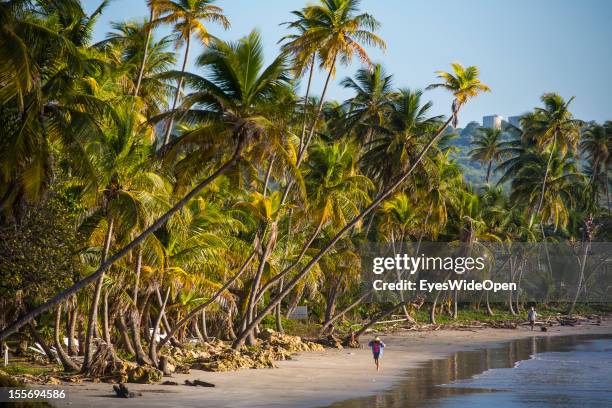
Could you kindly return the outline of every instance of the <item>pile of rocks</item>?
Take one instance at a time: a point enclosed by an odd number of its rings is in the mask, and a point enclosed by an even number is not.
[[[192,368],[208,371],[233,371],[242,368],[271,368],[275,367],[275,362],[290,359],[293,353],[304,351],[320,351],[325,349],[322,345],[312,342],[303,340],[297,336],[293,336],[283,335],[270,329],[266,329],[259,333],[259,344],[254,347],[247,347],[239,352],[232,349],[224,343],[220,343],[213,345],[213,350],[208,351],[208,356],[199,358],[192,364]]]

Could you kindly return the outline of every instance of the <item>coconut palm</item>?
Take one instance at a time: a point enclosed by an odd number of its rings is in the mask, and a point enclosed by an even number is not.
[[[354,129],[357,133],[357,137],[367,144],[371,141],[372,135],[379,131],[385,124],[387,118],[393,107],[393,101],[395,94],[392,89],[392,75],[387,75],[384,69],[380,64],[376,64],[371,69],[363,68],[359,69],[356,74],[354,79],[348,77],[341,81],[341,85],[345,88],[354,91],[356,95],[345,102],[348,113],[345,118],[346,127],[349,131]]]
[[[346,233],[362,221],[364,217],[377,208],[382,202],[399,188],[413,172],[448,126],[458,114],[460,108],[471,98],[477,96],[480,92],[490,90],[478,79],[478,69],[474,67],[468,67],[465,71],[470,73],[463,75],[467,78],[459,83],[448,83],[446,88],[454,90],[455,101],[453,105],[453,112],[450,118],[432,134],[430,141],[422,148],[410,167],[406,171],[401,173],[395,181],[383,191],[364,209],[344,227],[331,238],[319,251],[288,283],[286,287],[270,300],[269,304],[258,313],[251,323],[237,338],[233,344],[234,349],[241,347],[245,339],[258,323],[283,299],[314,266]],[[453,77],[446,75],[446,79]]]
[[[309,5],[296,14],[300,18],[292,25],[299,28],[299,37],[291,39],[290,43],[284,47],[293,54],[298,56],[298,60],[305,61],[316,53],[318,57],[320,68],[327,71],[327,75],[317,109],[311,125],[309,133],[302,146],[301,154],[303,154],[314,134],[323,106],[330,79],[335,75],[336,65],[339,59],[342,64],[348,65],[356,54],[364,63],[370,64],[369,57],[363,45],[374,46],[384,49],[386,45],[383,40],[373,33],[380,27],[379,23],[372,15],[365,13],[358,14],[360,0],[321,0],[318,4]],[[304,62],[299,65],[304,67]]]
[[[416,152],[425,144],[430,133],[442,125],[442,116],[430,116],[431,102],[422,103],[422,90],[400,89],[391,106],[392,110],[386,123],[375,136],[369,145],[367,150],[361,158],[366,174],[370,175],[383,188],[395,178],[413,164]]]
[[[503,157],[503,133],[501,129],[491,128],[483,128],[481,127],[470,144],[474,146],[470,152],[471,159],[487,165],[487,171],[485,179],[485,184],[489,183],[492,174],[493,162],[496,161],[500,161]]]
[[[2,56],[0,66],[0,118],[4,131],[0,156],[0,212],[8,218],[18,217],[25,203],[36,203],[42,199],[54,177],[56,155],[58,151],[73,157],[69,163],[76,174],[84,176],[88,169],[81,166],[85,141],[101,134],[101,122],[113,114],[110,106],[87,90],[104,63],[93,53],[86,52],[85,45],[89,42],[90,30],[101,8],[89,16],[79,7],[66,8],[50,3],[39,9],[30,9],[26,2],[13,2],[0,5],[3,34],[0,45]]]
[[[108,89],[108,93],[112,95],[119,93],[132,94],[140,98],[140,103],[135,106],[138,108],[142,108],[147,119],[158,114],[167,107],[167,101],[170,97],[173,89],[159,76],[166,72],[175,64],[175,54],[167,49],[172,45],[173,36],[168,35],[156,40],[150,34],[146,34],[147,27],[145,23],[129,22],[111,23],[113,31],[108,33],[105,39],[93,45],[97,49],[101,50],[115,67],[108,79],[108,88],[115,87],[119,84],[126,88],[119,91],[115,89]],[[149,44],[146,48],[146,58],[142,55],[145,51],[144,43]],[[138,66],[144,61],[144,65]]]
[[[176,40],[175,44],[176,50],[185,45],[183,60],[180,72],[185,74],[189,57],[192,36],[195,35],[204,45],[208,45],[212,37],[202,22],[212,22],[220,24],[226,30],[230,24],[221,7],[214,5],[214,0],[150,0],[149,5],[152,14],[157,14],[161,16],[152,21],[151,25],[171,24],[176,34]],[[171,133],[173,129],[174,116],[172,114],[167,122],[163,141],[164,145],[168,144]],[[171,110],[175,110],[181,96],[184,83],[180,76]]]
[[[580,134],[579,130],[582,123],[580,120],[575,119],[569,110],[569,106],[573,100],[573,97],[566,101],[559,95],[554,93],[546,93],[541,98],[544,107],[536,107],[533,112],[524,115],[521,119],[521,125],[523,129],[523,138],[533,142],[540,150],[549,152],[547,168],[550,164],[556,151],[563,155],[569,150],[575,150],[577,145]],[[543,204],[548,176],[546,171],[542,181],[540,197],[533,216],[539,216]]]
[[[612,127],[609,121],[605,125],[591,124],[584,132],[580,143],[580,147],[586,159],[590,161],[591,175],[591,184],[603,184],[604,189],[606,196],[608,212],[610,215],[610,202],[609,189],[608,170],[612,163]],[[593,189],[597,198],[597,188]]]
[[[550,155],[542,154],[533,154],[523,158],[524,163],[512,182],[512,188],[511,199],[525,204],[526,208],[534,208],[536,204],[540,202],[541,198],[538,187],[546,178],[547,188],[545,192],[545,199],[541,208],[542,222],[549,222],[554,226],[555,230],[566,225],[569,219],[569,210],[577,204],[577,194],[584,182],[584,177],[577,172],[574,161],[570,157],[564,156],[558,151],[551,160]]]
[[[453,72],[437,71],[438,76],[444,82],[429,85],[426,89],[444,88],[453,94],[454,98],[452,106],[452,126],[456,128],[458,124],[459,112],[461,108],[469,99],[474,97],[483,92],[489,92],[490,88],[479,80],[479,71],[477,67],[473,66],[464,67],[459,63],[456,62],[451,64]]]

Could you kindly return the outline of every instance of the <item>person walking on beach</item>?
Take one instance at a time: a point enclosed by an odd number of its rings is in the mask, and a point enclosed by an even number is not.
[[[536,312],[534,307],[532,306],[529,311],[528,314],[528,320],[531,327],[531,331],[533,331],[535,323],[537,316],[537,312]]]
[[[385,346],[384,342],[381,341],[380,337],[376,336],[375,339],[369,342],[369,347],[371,348],[373,355],[374,361],[376,366],[376,370],[379,371],[380,369],[380,364],[379,360],[383,353],[383,350]]]

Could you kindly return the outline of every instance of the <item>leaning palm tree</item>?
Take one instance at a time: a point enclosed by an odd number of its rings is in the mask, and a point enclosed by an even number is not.
[[[0,339],[10,335],[32,319],[96,280],[113,264],[140,245],[146,238],[161,227],[193,198],[220,176],[236,165],[255,144],[280,139],[281,133],[272,122],[259,114],[260,106],[274,103],[274,97],[279,89],[289,86],[289,75],[284,56],[276,58],[267,68],[263,64],[263,50],[260,35],[255,31],[248,36],[235,43],[228,43],[217,40],[211,43],[211,47],[199,57],[199,64],[210,69],[213,75],[210,80],[191,74],[182,74],[186,81],[195,91],[186,98],[183,104],[184,120],[199,124],[196,128],[184,134],[171,143],[166,159],[180,157],[181,163],[197,169],[196,175],[205,177],[184,186],[191,189],[167,211],[145,229],[134,239],[103,262],[94,272],[15,321],[0,333]],[[214,170],[201,164],[219,162],[223,163]],[[195,314],[181,320],[182,324],[187,323]],[[230,285],[238,278],[234,276],[226,285]],[[209,302],[199,306],[204,308]]]
[[[242,332],[232,344],[235,349],[241,347],[247,337],[257,324],[287,296],[300,281],[335,244],[349,231],[361,222],[365,216],[377,208],[383,201],[397,190],[415,170],[423,158],[429,151],[451,122],[455,121],[460,109],[468,100],[489,89],[478,77],[478,71],[476,67],[471,66],[462,71],[462,81],[457,81],[455,76],[447,73],[444,75],[440,74],[445,80],[444,87],[452,91],[454,97],[452,114],[443,125],[433,133],[430,140],[420,151],[416,156],[410,168],[400,174],[397,179],[376,197],[372,202],[330,239],[288,283],[275,297],[271,298],[268,305],[260,311],[250,324]],[[461,66],[455,63],[455,71]]]
[[[501,129],[489,128],[485,128],[481,127],[471,143],[474,146],[470,152],[471,159],[487,165],[487,171],[485,180],[485,184],[489,184],[492,173],[493,162],[502,159],[503,155],[503,133]]]
[[[384,49],[386,46],[384,41],[373,32],[379,28],[380,24],[374,17],[367,13],[358,14],[360,0],[321,0],[319,4],[310,5],[298,12],[299,18],[295,24],[300,30],[299,36],[293,39],[284,47],[295,55],[301,56],[300,60],[304,60],[305,56],[318,55],[320,68],[327,71],[327,75],[317,109],[307,137],[303,143],[300,153],[300,159],[314,134],[324,103],[325,97],[331,78],[335,75],[338,59],[345,65],[349,64],[356,54],[363,62],[370,64],[370,59],[362,44],[378,47]]]
[[[181,69],[181,73],[186,72],[191,44],[191,36],[196,35],[203,45],[208,45],[212,37],[205,26],[202,23],[202,21],[219,23],[224,28],[228,29],[230,24],[221,7],[214,5],[214,0],[150,0],[149,5],[151,9],[151,13],[157,13],[162,16],[152,21],[151,25],[172,24],[173,28],[176,33],[176,48],[178,49],[184,45],[185,49]],[[172,112],[176,109],[179,100],[181,96],[184,84],[182,77],[180,76],[172,107]],[[169,138],[173,128],[174,116],[171,115],[166,125],[163,142],[164,145],[168,144]]]

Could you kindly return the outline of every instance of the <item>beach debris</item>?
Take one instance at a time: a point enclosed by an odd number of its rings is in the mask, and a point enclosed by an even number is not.
[[[339,338],[332,334],[330,334],[326,336],[327,337],[317,339],[316,342],[322,345],[330,348],[343,349],[342,341]]]
[[[196,379],[192,381],[188,380],[185,380],[185,385],[192,386],[212,387],[215,387],[215,384],[214,384],[204,381]]]
[[[548,331],[547,327],[543,326],[541,326],[540,329],[542,332],[546,332]]]
[[[270,329],[263,329],[258,336],[259,342],[256,346],[244,348],[240,351],[233,350],[230,346],[222,342],[217,343],[209,346],[207,352],[200,354],[201,357],[196,358],[191,365],[192,368],[208,371],[233,371],[243,368],[272,368],[276,367],[275,362],[278,361],[291,359],[293,353],[305,351],[321,351],[325,348],[320,344],[314,342],[302,340],[299,336],[284,335]]]
[[[160,359],[160,368],[163,373],[164,376],[171,376],[176,370],[176,365],[175,360],[168,356],[162,356]]]
[[[163,375],[162,371],[154,367],[146,365],[129,368],[127,371],[127,382],[139,383],[146,384],[150,384],[158,382],[162,380]]]
[[[117,397],[124,398],[134,398],[142,395],[141,393],[137,393],[129,391],[127,387],[124,383],[121,383],[113,385],[113,389],[116,394]]]
[[[179,384],[178,382],[172,381],[167,380],[167,381],[162,382],[161,385],[165,385],[178,386]]]

